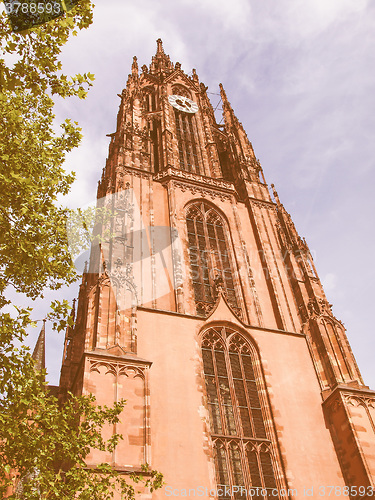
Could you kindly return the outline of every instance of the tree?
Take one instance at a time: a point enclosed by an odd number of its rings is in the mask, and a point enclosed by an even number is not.
[[[106,464],[102,464],[95,473],[87,471],[84,460],[90,447],[112,449],[121,437],[116,435],[107,444],[101,439],[100,430],[105,423],[115,422],[125,402],[108,409],[95,406],[93,397],[87,396],[76,397],[71,394],[62,405],[46,391],[45,374],[36,372],[30,353],[22,344],[26,334],[26,328],[32,323],[30,308],[13,308],[8,291],[12,289],[30,298],[42,297],[44,288],[57,289],[76,280],[69,251],[65,227],[69,211],[57,205],[57,195],[67,194],[75,174],[67,174],[63,168],[65,155],[80,143],[81,133],[77,123],[66,120],[60,125],[63,132],[59,135],[54,132],[53,96],[85,98],[94,77],[90,73],[69,77],[63,73],[59,55],[69,37],[92,24],[92,3],[88,0],[83,0],[61,18],[53,20],[41,26],[18,33],[13,32],[5,13],[0,14],[0,291],[0,493],[4,496],[15,475],[23,478],[23,498],[59,498],[104,499],[112,497],[113,489],[111,485],[117,484],[127,497],[134,497],[134,489]],[[55,302],[53,314],[60,330],[66,323],[67,304]],[[152,488],[160,486],[162,479],[156,471],[151,471],[146,482]],[[17,349],[13,346],[17,340],[22,345]],[[8,498],[17,498],[14,493]]]
[[[145,466],[146,480],[139,475],[132,474],[130,478],[133,484],[128,484],[127,480],[107,464],[100,464],[94,472],[86,467],[85,459],[91,448],[113,451],[120,437],[117,433],[107,443],[102,439],[101,430],[104,424],[116,424],[125,402],[121,401],[112,408],[96,406],[94,396],[84,396],[76,397],[71,394],[62,405],[45,390],[44,373],[36,373],[33,361],[27,353],[23,353],[23,363],[20,371],[13,373],[12,377],[2,384],[2,388],[7,394],[7,400],[0,400],[0,424],[2,431],[2,438],[0,442],[0,477],[4,478],[0,485],[0,493],[3,499],[7,489],[6,478],[12,479],[12,471],[17,471],[18,487],[8,498],[13,499],[19,498],[56,500],[60,499],[105,500],[112,498],[115,490],[121,491],[123,498],[135,498],[135,485],[141,481],[152,490],[162,485],[162,475],[154,471],[149,471]]]

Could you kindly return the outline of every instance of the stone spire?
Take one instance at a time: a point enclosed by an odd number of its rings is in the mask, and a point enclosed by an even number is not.
[[[157,40],[157,50],[155,56],[152,57],[152,61],[150,67],[150,74],[161,73],[169,73],[173,71],[174,67],[170,59],[169,55],[165,54],[162,41],[159,37]]]
[[[43,320],[43,325],[34,349],[32,356],[35,362],[35,366],[36,370],[40,371],[45,368],[45,324],[46,320]]]

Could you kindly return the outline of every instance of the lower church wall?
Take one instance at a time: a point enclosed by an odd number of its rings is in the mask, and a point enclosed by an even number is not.
[[[173,314],[160,314],[154,311],[142,309],[138,311],[138,355],[152,362],[149,375],[150,399],[150,457],[152,466],[164,473],[166,485],[154,494],[156,498],[164,498],[172,487],[176,492],[201,487],[210,489],[215,488],[214,466],[209,432],[209,416],[204,404],[205,393],[199,339],[199,333],[205,321]],[[248,328],[249,337],[258,346],[264,373],[285,474],[289,488],[297,490],[299,497],[303,497],[305,488],[312,492],[311,498],[321,498],[319,487],[335,486],[342,492],[345,485],[329,431],[325,424],[319,385],[304,336],[260,329]],[[334,498],[347,497],[344,493]]]

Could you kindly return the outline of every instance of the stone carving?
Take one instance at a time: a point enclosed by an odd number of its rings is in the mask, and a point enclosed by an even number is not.
[[[123,166],[119,165],[117,168],[118,172],[122,172],[126,175],[129,175],[140,178],[148,179],[153,175],[151,174],[153,173],[142,170],[142,171],[131,167]]]
[[[161,172],[154,177],[155,180],[160,181],[167,177],[173,177],[185,180],[190,180],[201,185],[207,186],[211,186],[217,188],[234,193],[235,191],[234,186],[229,182],[223,180],[206,177],[196,174],[172,168],[168,168],[168,169]]]
[[[180,182],[176,182],[174,187],[180,188],[184,192],[188,190],[194,195],[198,193],[200,195],[204,198],[205,197],[211,197],[212,201],[213,200],[218,197],[221,201],[230,200],[232,199],[232,195],[227,194],[219,192],[189,184]]]
[[[374,397],[362,396],[356,396],[348,394],[345,394],[345,402],[350,406],[358,407],[359,406],[363,406],[369,408],[375,409],[375,395]]]
[[[250,198],[251,200],[252,205],[258,206],[260,208],[264,208],[268,210],[274,211],[276,214],[277,210],[277,209],[273,202],[262,201]]]
[[[122,361],[98,360],[89,358],[89,371],[91,372],[95,371],[99,373],[100,371],[100,367],[106,367],[106,374],[110,373],[116,376],[124,375],[128,377],[132,375],[134,379],[136,377],[145,378],[145,373],[147,366],[136,364],[136,362]]]

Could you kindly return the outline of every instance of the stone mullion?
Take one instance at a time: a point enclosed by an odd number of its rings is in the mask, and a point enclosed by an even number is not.
[[[230,360],[229,353],[226,345],[224,352],[227,370],[227,374],[229,383],[230,392],[234,417],[236,429],[236,436],[240,437],[241,435],[242,425],[240,413],[239,408],[237,401],[233,378]]]
[[[258,442],[255,446],[256,450],[256,455],[258,466],[260,479],[262,484],[262,489],[266,490],[265,482],[264,478],[263,469],[260,457],[260,452],[261,445],[258,444]],[[267,498],[268,497],[264,497],[262,494],[263,498]]]
[[[222,401],[220,389],[219,378],[217,370],[217,365],[215,353],[215,348],[214,344],[211,344],[211,350],[213,362],[214,372],[215,379],[217,392],[219,411],[221,420],[222,434],[225,435],[226,433],[226,424],[224,412],[224,406]]]
[[[239,448],[241,457],[242,471],[243,478],[245,487],[248,492],[251,487],[251,476],[249,468],[249,466],[246,453],[246,449],[244,441],[242,439],[239,443]]]
[[[179,135],[178,140],[179,149],[181,148],[184,160],[184,164],[179,166],[181,169],[185,171],[189,171],[188,168],[188,162],[187,147],[184,135],[184,124],[183,120],[182,113],[177,111],[175,114],[179,123],[179,129],[180,131],[176,133]]]
[[[222,277],[225,291],[227,292],[226,280],[225,277],[224,270],[224,266],[222,260],[221,251],[219,243],[219,240],[217,232],[216,224],[216,220],[213,224],[214,231],[215,237],[215,244],[218,256],[219,264],[220,262],[220,267],[219,271],[221,272]],[[229,252],[227,247],[226,249],[228,253],[228,259],[230,263],[230,257]],[[223,225],[223,232],[225,233]],[[226,243],[226,248],[228,245]],[[223,236],[226,237],[226,234]],[[216,264],[216,259],[215,262]]]
[[[166,89],[162,86],[160,90],[161,116],[161,134],[162,138],[160,152],[160,156],[162,159],[162,163],[160,166],[160,170],[162,170],[164,165],[166,168],[173,166],[174,149],[173,142],[171,138],[174,135],[170,132],[171,128],[171,121],[170,108],[166,93]],[[179,155],[177,159],[179,165]],[[178,154],[178,147],[177,152]]]
[[[195,149],[197,161],[198,163],[197,168],[198,166],[198,172],[195,171],[196,174],[201,175],[205,172],[204,166],[204,162],[202,154],[202,149],[198,131],[197,128],[197,121],[195,116],[191,116],[190,121],[191,130],[192,138],[192,150],[193,154]],[[194,159],[194,153],[193,156]]]
[[[208,255],[207,256],[207,262],[209,259],[210,265],[210,267],[208,264],[208,278],[211,289],[211,293],[213,300],[214,298],[214,280],[213,276],[211,276],[213,273],[214,268],[214,264],[211,250],[210,245],[210,241],[208,233],[207,222],[207,214],[204,207],[203,203],[202,202],[203,222],[203,227],[205,243],[206,251]]]
[[[197,221],[197,217],[195,215],[194,220],[195,242],[197,251],[197,255],[199,264],[198,269],[202,291],[202,300],[205,301],[205,295],[204,276],[202,260],[200,252],[198,233],[196,222]],[[193,283],[194,291],[194,297],[195,295],[195,286]],[[203,218],[202,216],[202,220],[203,222]]]
[[[223,441],[223,449],[224,449],[227,468],[227,473],[230,490],[230,493],[232,493],[233,487],[233,477],[232,466],[229,448],[229,440],[225,439]],[[233,496],[234,495],[230,494],[230,499],[234,500]]]
[[[249,415],[249,419],[252,431],[252,437],[256,437],[255,429],[251,407],[250,396],[249,398],[248,388],[246,382],[247,381],[245,373],[243,363],[242,354],[239,350],[238,352],[240,363],[241,371],[242,375],[243,383],[245,390],[245,394],[247,405]]]
[[[202,142],[200,139],[205,137],[205,134],[201,116],[202,112],[201,107],[200,110],[195,116],[196,131],[197,139],[196,143],[198,147],[198,154],[200,154],[200,158],[202,163],[202,174],[209,177],[210,175],[210,165],[209,158],[207,152],[203,146]]]
[[[190,172],[195,173],[194,164],[193,144],[194,138],[192,135],[191,130],[191,124],[189,115],[185,114],[183,118],[184,120],[185,125],[186,143],[186,147],[187,155],[190,160]]]

